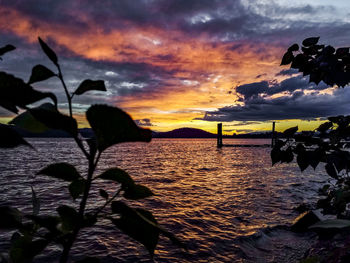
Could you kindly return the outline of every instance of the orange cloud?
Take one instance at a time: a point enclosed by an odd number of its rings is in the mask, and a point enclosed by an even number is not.
[[[167,31],[154,27],[131,26],[123,30],[119,29],[103,30],[102,26],[89,21],[81,13],[79,18],[89,26],[83,31],[65,24],[52,24],[36,18],[28,16],[13,9],[0,7],[0,30],[4,32],[11,32],[31,43],[36,43],[38,35],[45,39],[51,39],[58,45],[70,51],[73,55],[96,61],[147,63],[173,72],[173,79],[168,82],[170,86],[166,86],[154,93],[141,93],[137,96],[127,96],[110,98],[116,105],[125,109],[138,119],[149,118],[158,125],[160,129],[187,124],[191,124],[194,118],[202,116],[206,110],[233,104],[237,98],[234,87],[239,84],[254,82],[257,75],[264,74],[272,79],[279,70],[278,66],[282,50],[276,46],[250,43],[241,41],[236,48],[230,43],[214,43],[209,36],[204,34],[196,38],[192,38],[179,31]],[[200,125],[204,126],[204,122],[197,121]]]

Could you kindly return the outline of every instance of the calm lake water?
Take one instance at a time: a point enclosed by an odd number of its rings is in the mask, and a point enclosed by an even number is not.
[[[293,210],[299,203],[313,203],[317,197],[317,190],[327,179],[322,169],[307,169],[302,174],[295,163],[279,165],[271,167],[270,148],[216,148],[216,139],[155,139],[150,143],[128,143],[112,147],[103,154],[98,169],[98,173],[108,168],[119,167],[126,170],[136,182],[144,184],[153,190],[156,196],[140,202],[134,202],[135,207],[142,205],[153,212],[159,223],[185,241],[190,249],[187,253],[173,246],[162,237],[157,247],[154,262],[297,262],[306,250],[316,240],[312,234],[297,235],[290,232],[288,227],[298,213]],[[31,212],[31,185],[41,200],[41,213],[52,213],[60,204],[65,204],[78,206],[78,202],[71,201],[64,183],[41,176],[34,176],[38,170],[53,162],[69,162],[75,165],[81,173],[86,172],[86,162],[76,147],[74,141],[69,139],[28,139],[38,151],[23,147],[12,150],[0,150],[0,205],[10,204]],[[98,224],[95,229],[88,229],[82,233],[73,250],[74,259],[78,259],[85,255],[96,255],[101,257],[103,262],[152,262],[144,248],[121,233],[107,222],[103,221]],[[111,193],[117,189],[118,185],[97,183],[93,184],[94,192],[90,199],[90,209],[104,203],[97,193],[102,186]],[[45,250],[45,255],[36,259],[37,262],[54,262],[61,249],[53,246]],[[268,144],[270,140],[244,139],[224,139],[225,144]],[[1,233],[0,250],[7,247],[6,234]]]

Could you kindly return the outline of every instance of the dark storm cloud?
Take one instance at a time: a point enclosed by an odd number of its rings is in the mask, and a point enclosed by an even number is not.
[[[252,1],[249,5],[246,1],[220,0],[147,0],[132,1],[128,0],[84,1],[63,0],[59,1],[37,0],[18,0],[16,1],[2,1],[0,6],[12,8],[24,16],[34,18],[31,27],[35,29],[42,23],[62,26],[66,30],[77,34],[88,31],[92,26],[106,32],[115,29],[126,31],[134,27],[145,28],[150,27],[169,31],[180,32],[178,41],[183,42],[193,38],[197,38],[212,44],[213,48],[220,42],[227,44],[227,50],[242,51],[247,46],[261,57],[267,51],[258,44],[263,42],[286,47],[292,41],[299,42],[310,34],[322,36],[321,41],[333,45],[347,45],[350,32],[349,23],[336,16],[335,9],[329,6],[302,5],[285,6],[272,1]],[[87,106],[91,103],[107,103],[117,95],[120,101],[125,96],[154,96],[183,88],[178,86],[184,78],[179,76],[182,69],[169,69],[163,66],[152,65],[153,61],[171,64],[174,54],[164,54],[152,57],[149,63],[137,63],[94,61],[85,58],[77,54],[49,39],[48,42],[62,58],[62,66],[67,82],[74,88],[84,79],[105,79],[108,90],[108,97],[101,96],[97,93],[89,93],[76,99],[77,104]],[[273,81],[262,81],[238,86],[237,91],[242,97],[243,106],[233,106],[221,108],[216,112],[209,112],[204,119],[210,120],[219,119],[258,120],[259,115],[266,120],[268,111],[279,119],[285,110],[288,116],[308,118],[312,115],[321,115],[326,113],[318,102],[327,97],[332,101],[336,100],[335,95],[317,95],[313,101],[314,111],[305,112],[310,105],[301,105],[311,96],[295,90],[310,90],[316,93],[322,89],[326,89],[325,85],[313,86],[307,84],[307,79],[297,76],[278,83]],[[12,54],[6,55],[5,60],[0,63],[1,70],[9,71],[27,80],[32,67],[38,63],[51,66],[36,44],[29,44],[14,33],[2,32],[1,44],[15,43],[20,47]],[[57,92],[61,103],[65,101],[64,94],[58,82],[51,80],[35,85],[40,89]],[[290,70],[282,70],[276,76],[291,76],[295,73]],[[283,92],[290,95],[275,99],[268,97]],[[207,72],[184,72],[188,75],[194,76],[205,75]],[[133,55],[126,46],[119,53]],[[333,15],[334,19],[330,20],[322,17],[326,14]],[[285,102],[287,109],[282,107]]]
[[[298,73],[298,70],[297,69],[289,68],[291,69],[286,69],[282,70],[275,75],[277,76],[291,76]]]
[[[14,8],[27,15],[49,23],[60,23],[69,24],[70,30],[82,31],[88,29],[91,22],[99,26],[101,30],[108,31],[115,28],[128,30],[132,26],[154,26],[165,29],[174,29],[193,34],[209,33],[213,37],[227,41],[244,38],[257,40],[262,35],[272,34],[276,36],[285,30],[289,32],[294,31],[302,32],[310,23],[314,28],[328,22],[316,23],[308,22],[309,17],[326,11],[330,12],[335,11],[329,6],[312,6],[307,4],[296,6],[282,6],[274,1],[270,1],[263,4],[259,2],[253,2],[249,5],[243,1],[221,0],[140,0],[136,1],[124,0],[87,1],[89,2],[65,0],[58,1],[36,0],[3,1],[1,5]],[[289,18],[299,15],[303,21],[296,22]]]
[[[316,91],[312,94],[306,95],[302,91],[296,92],[289,96],[285,96],[277,98],[264,98],[260,96],[257,96],[246,101],[244,105],[238,106],[229,106],[220,108],[216,111],[207,112],[202,120],[213,121],[221,121],[225,122],[234,121],[263,121],[272,120],[295,119],[304,119],[308,120],[317,118],[343,114],[349,114],[350,110],[350,89],[348,88],[335,90],[333,94],[321,94]]]
[[[261,122],[255,121],[241,121],[241,122],[234,124],[227,124],[223,126],[228,127],[242,126],[249,125],[257,124],[261,124]]]
[[[326,89],[327,85],[322,82],[318,85],[316,85],[313,83],[309,84],[308,77],[297,76],[293,77],[283,80],[280,84],[276,81],[269,81],[271,82],[265,81],[257,82],[241,85],[236,88],[237,93],[241,94],[246,102],[252,98],[256,98],[257,96],[264,95],[272,95],[280,93],[285,92],[291,93],[298,89],[303,90],[319,90]]]
[[[118,87],[120,83],[128,82],[141,85],[142,84],[146,87],[145,91],[152,89],[156,89],[160,86],[164,86],[173,75],[183,71],[180,69],[168,69],[164,67],[154,65],[150,63],[140,62],[125,62],[95,61],[80,57],[70,56],[66,57],[59,51],[53,48],[59,56],[60,63],[61,63],[63,72],[67,82],[72,82],[88,78],[93,79],[102,79],[113,83],[113,87]],[[17,49],[4,55],[2,61],[0,61],[0,70],[3,70],[22,78],[28,81],[33,65],[42,64],[54,71],[56,70],[54,65],[50,62],[40,48],[39,44],[30,45],[19,38],[14,36],[5,34],[1,40],[0,45],[16,43]],[[58,82],[46,82],[55,89]],[[171,59],[171,55],[158,58],[160,59]],[[130,94],[134,91],[130,89],[123,94]]]

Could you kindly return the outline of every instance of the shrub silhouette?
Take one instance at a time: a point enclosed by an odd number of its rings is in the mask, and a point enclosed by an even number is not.
[[[349,175],[350,167],[350,152],[347,150],[350,146],[349,140],[350,136],[350,116],[338,116],[334,117],[329,117],[327,122],[323,123],[314,131],[296,134],[298,127],[292,127],[283,132],[287,140],[278,140],[271,152],[271,157],[273,165],[279,162],[292,162],[295,155],[298,166],[302,172],[309,166],[315,169],[321,163],[325,163],[325,170],[330,177],[330,183],[325,185],[318,191],[325,197],[317,202],[317,207],[323,209],[324,213],[331,214],[335,214],[340,218],[349,218],[350,214],[345,211],[348,203],[350,203],[350,179]],[[350,83],[350,59],[349,48],[337,48],[318,44],[319,37],[312,37],[304,40],[300,51],[298,43],[290,46],[282,59],[281,65],[286,65],[291,64],[291,68],[297,69],[305,76],[310,75],[309,81],[318,84],[322,81],[331,87],[335,85],[339,87],[344,87]],[[335,180],[335,185],[331,182]],[[328,227],[325,223],[324,227]]]
[[[80,198],[79,209],[65,205],[58,206],[56,215],[40,215],[40,203],[32,187],[33,210],[32,214],[23,214],[17,208],[6,206],[0,206],[0,230],[16,231],[12,234],[9,256],[9,262],[30,262],[50,244],[57,244],[63,248],[59,261],[63,263],[68,261],[70,251],[81,229],[94,226],[98,220],[105,219],[129,236],[143,245],[153,257],[160,233],[179,246],[184,247],[183,243],[172,234],[160,226],[150,211],[139,208],[133,208],[121,199],[134,200],[139,200],[152,196],[153,192],[148,187],[135,183],[128,173],[118,168],[111,168],[98,175],[94,173],[103,151],[116,144],[124,142],[149,142],[151,138],[151,131],[137,126],[129,115],[120,109],[105,105],[92,105],[86,112],[87,119],[94,133],[94,137],[84,140],[79,134],[77,122],[73,117],[72,102],[73,97],[82,95],[90,90],[106,91],[103,80],[84,80],[74,92],[70,93],[65,83],[56,53],[39,37],[39,42],[43,51],[56,67],[57,74],[41,64],[34,66],[28,83],[18,78],[5,72],[0,72],[0,106],[14,113],[18,113],[19,108],[27,110],[11,120],[10,125],[0,124],[0,148],[12,148],[22,145],[34,148],[11,127],[15,125],[31,132],[42,132],[49,129],[56,129],[65,131],[73,138],[89,163],[86,176],[81,175],[73,165],[64,162],[51,164],[36,173],[50,177],[54,180],[59,180],[67,182],[67,187],[73,200]],[[52,93],[38,91],[31,87],[32,83],[42,81],[56,76],[60,81],[65,92],[69,108],[69,116],[58,111],[56,95]],[[107,182],[115,182],[120,186],[112,195],[103,189],[99,189],[100,196],[105,199],[105,203],[94,211],[85,211],[92,182],[97,179]],[[45,103],[37,107],[29,107],[28,105],[41,100],[45,98],[51,99],[53,103]],[[11,45],[0,48],[0,56],[16,48]],[[98,262],[98,259],[90,257],[80,262]]]

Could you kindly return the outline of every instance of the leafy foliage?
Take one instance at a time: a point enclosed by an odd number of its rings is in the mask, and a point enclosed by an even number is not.
[[[148,250],[151,255],[153,255],[156,246],[158,242],[159,236],[159,231],[156,226],[157,225],[157,221],[149,211],[142,209],[133,209],[128,206],[124,203],[119,201],[114,201],[111,206],[112,212],[120,215],[120,218],[116,219],[112,219],[113,224],[115,224],[118,228],[131,237],[136,240],[143,244]]]
[[[37,174],[41,174],[71,182],[80,178],[80,176],[78,172],[75,168],[75,167],[67,163],[54,163],[56,164],[52,164],[45,168],[39,171]]]
[[[124,142],[149,142],[151,138],[151,130],[139,128],[128,114],[117,108],[105,105],[92,105],[85,113],[95,135],[85,140],[79,133],[77,123],[72,112],[72,100],[75,95],[82,95],[89,90],[106,91],[103,80],[84,80],[74,92],[70,93],[64,81],[56,53],[39,37],[39,43],[44,53],[56,67],[58,74],[42,65],[34,65],[28,84],[16,77],[5,72],[0,72],[0,106],[17,114],[19,107],[26,110],[15,117],[8,125],[0,124],[0,148],[12,148],[23,145],[33,147],[19,135],[12,126],[18,127],[32,132],[42,132],[52,128],[62,130],[70,134],[88,161],[87,174],[82,176],[72,164],[62,162],[50,164],[38,171],[37,175],[58,179],[67,182],[67,188],[73,200],[80,199],[79,209],[66,205],[59,205],[55,215],[40,215],[41,203],[34,189],[32,187],[32,214],[22,214],[18,209],[7,206],[0,206],[0,230],[15,230],[12,236],[11,245],[8,256],[9,261],[15,263],[30,262],[49,245],[57,245],[64,248],[58,262],[63,263],[68,262],[70,250],[78,236],[81,229],[94,226],[98,221],[109,219],[110,223],[143,245],[149,252],[153,256],[160,234],[164,235],[177,245],[184,248],[184,244],[172,234],[159,226],[151,212],[140,208],[133,208],[121,201],[124,197],[129,202],[142,199],[155,195],[148,187],[135,183],[127,172],[117,167],[109,169],[96,177],[94,173],[102,152],[110,146]],[[65,91],[69,107],[69,115],[62,114],[57,107],[57,100],[55,94],[34,90],[30,84],[46,80],[52,77],[59,78]],[[113,194],[109,193],[103,189],[99,189],[100,197],[104,200],[104,204],[93,211],[86,209],[88,199],[92,183],[96,179],[117,184]],[[45,98],[50,98],[54,103],[45,103],[37,107],[30,105]],[[0,55],[15,49],[12,45],[0,48]],[[96,257],[86,257],[78,262],[100,262]]]
[[[12,148],[21,145],[26,145],[32,147],[29,143],[22,138],[13,128],[8,125],[6,125],[0,124],[0,148]]]
[[[41,81],[45,80],[54,76],[56,76],[56,74],[46,67],[42,65],[37,65],[33,67],[32,72],[32,73],[28,82],[28,84],[30,84]]]
[[[49,59],[57,66],[58,66],[58,59],[56,54],[43,40],[39,37],[38,36],[39,43],[42,49]]]
[[[5,46],[0,48],[0,59],[1,61],[1,56],[4,54],[13,50],[15,50],[15,47],[12,45],[7,45]]]
[[[39,121],[31,114],[29,110],[26,111],[18,115],[8,123],[12,124],[25,130],[31,132],[36,133],[40,133],[48,130],[49,129],[46,125]],[[57,109],[56,108],[53,104],[49,103],[45,103],[41,105],[37,108],[42,108],[48,111],[54,111]]]
[[[350,200],[350,176],[349,178],[350,164],[349,140],[350,136],[350,116],[337,116],[333,117],[329,117],[327,122],[322,123],[315,131],[297,133],[297,127],[287,129],[283,134],[288,138],[285,140],[278,140],[271,152],[271,157],[273,165],[279,162],[292,162],[295,155],[298,166],[302,172],[309,167],[315,169],[320,163],[324,164],[325,170],[330,178],[329,183],[319,190],[320,195],[326,198],[318,200],[317,207],[323,209],[324,213],[337,215],[340,218],[350,218]],[[343,87],[350,83],[350,59],[349,48],[340,48],[336,49],[332,46],[318,45],[319,37],[311,37],[304,40],[300,51],[298,44],[294,44],[288,48],[282,59],[281,65],[291,64],[291,68],[295,68],[302,72],[304,76],[309,75],[310,77],[309,81],[319,84],[321,80],[329,86],[336,86]],[[332,221],[316,227],[323,227],[341,225],[345,222],[337,221]],[[299,52],[296,55],[292,52]]]
[[[5,72],[0,72],[0,90],[1,94],[0,101],[0,106],[6,109],[15,113],[18,113],[18,107],[23,108],[27,108],[27,105],[41,100],[45,98],[51,98],[55,105],[57,105],[57,98],[53,93],[41,92],[34,89],[28,84],[27,84],[21,79],[17,78],[12,75],[8,74]]]
[[[295,154],[297,163],[302,172],[310,166],[314,169],[321,163],[323,163],[327,174],[335,181],[335,184],[331,188],[329,184],[326,189],[320,190],[321,194],[326,196],[326,199],[321,199],[318,203],[318,208],[323,208],[325,212],[342,216],[345,211],[346,204],[350,202],[350,179],[348,174],[350,170],[350,154],[347,150],[349,146],[347,141],[350,136],[350,116],[339,116],[327,118],[329,121],[322,124],[312,132],[305,132],[300,134],[296,134],[284,141],[278,140],[271,152],[271,156],[273,164],[280,162],[291,162]],[[285,132],[289,133],[290,129]]]
[[[104,84],[104,81],[100,80],[95,80],[95,81],[88,79],[82,82],[77,89],[73,94],[80,95],[88,91],[94,90],[99,91],[106,91],[106,88]]]
[[[126,142],[134,142],[138,141],[149,142],[151,139],[151,131],[148,129],[139,128],[128,114],[121,110],[117,108],[105,105],[93,105],[87,110],[86,115],[88,121],[96,136],[97,140],[97,146],[98,150],[102,152],[107,148],[115,144]]]
[[[291,64],[291,68],[297,69],[305,76],[310,76],[309,81],[318,84],[322,81],[330,86],[336,85],[340,87],[343,87],[350,83],[350,56],[348,47],[344,47],[336,49],[332,46],[318,45],[319,37],[311,37],[306,39],[302,43],[303,47],[299,50],[299,44],[294,44],[288,48],[287,52],[283,56],[281,65],[286,65]],[[298,52],[296,55],[292,52]]]

